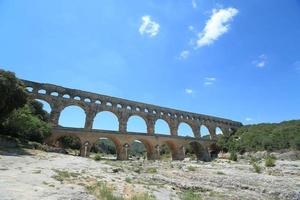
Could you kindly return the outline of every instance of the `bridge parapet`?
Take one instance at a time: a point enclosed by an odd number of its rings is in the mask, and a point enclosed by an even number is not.
[[[178,125],[183,122],[191,126],[195,137],[201,137],[200,128],[203,125],[207,127],[210,133],[212,139],[216,139],[216,128],[219,127],[225,135],[236,130],[243,125],[239,122],[238,122],[227,119],[189,112],[143,103],[94,93],[62,87],[57,85],[35,82],[26,80],[22,80],[25,85],[30,96],[35,99],[40,99],[48,102],[51,107],[51,111],[50,115],[51,121],[54,127],[57,127],[61,111],[65,108],[71,105],[75,105],[80,107],[85,111],[86,115],[85,129],[88,130],[92,129],[93,120],[97,113],[104,111],[109,111],[113,113],[118,117],[119,123],[119,130],[122,134],[127,132],[127,122],[129,117],[135,115],[142,117],[145,121],[147,126],[147,135],[154,135],[154,127],[156,120],[161,119],[165,120],[168,123],[172,137],[178,135]]]

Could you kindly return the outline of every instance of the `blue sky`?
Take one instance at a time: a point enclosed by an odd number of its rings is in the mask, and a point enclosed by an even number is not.
[[[0,65],[3,69],[14,71],[18,77],[35,81],[45,82],[158,105],[237,120],[243,123],[278,122],[284,120],[299,119],[300,107],[300,0],[295,0],[254,0],[249,1],[219,0],[170,0],[160,1],[149,0],[145,1],[133,0],[124,1],[118,0],[87,1],[69,0],[0,0]]]

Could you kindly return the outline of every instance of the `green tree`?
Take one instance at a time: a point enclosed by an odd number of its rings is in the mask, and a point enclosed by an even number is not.
[[[27,100],[27,96],[23,86],[22,82],[17,79],[14,73],[8,71],[0,70],[0,97],[1,95],[0,102],[0,126],[3,121],[12,111],[25,105]]]

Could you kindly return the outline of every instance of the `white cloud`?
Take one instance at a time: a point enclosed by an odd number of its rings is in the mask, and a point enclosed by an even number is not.
[[[151,17],[147,15],[146,15],[142,17],[142,23],[140,27],[139,26],[139,31],[141,35],[146,34],[150,36],[151,37],[156,36],[158,34],[160,26],[157,22],[151,20]]]
[[[189,94],[193,94],[195,92],[191,89],[187,89],[189,88],[185,89],[185,93]]]
[[[264,54],[263,54],[259,56],[257,60],[255,60],[252,62],[256,67],[261,68],[262,68],[266,65],[267,61],[267,56]]]
[[[192,0],[192,6],[195,10],[197,8],[197,4],[196,0]]]
[[[213,9],[212,14],[209,20],[207,21],[205,26],[202,32],[198,33],[198,39],[196,43],[197,48],[201,47],[212,44],[212,43],[229,30],[230,26],[229,22],[233,19],[234,16],[238,14],[239,11],[237,9],[229,7],[229,8],[225,9],[221,9],[217,10],[218,9]]]
[[[216,78],[214,77],[206,77],[204,80],[204,85],[213,85],[216,80]]]
[[[183,50],[180,54],[178,58],[178,59],[182,60],[187,59],[190,53],[188,50]]]
[[[249,117],[247,117],[246,116],[245,121],[253,121],[253,119]]]

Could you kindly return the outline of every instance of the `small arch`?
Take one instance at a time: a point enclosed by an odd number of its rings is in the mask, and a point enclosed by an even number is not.
[[[192,129],[190,125],[184,122],[181,122],[178,127],[178,136],[185,136],[194,137],[194,134]]]
[[[144,112],[149,113],[149,110],[146,108],[145,107]]]
[[[96,100],[95,103],[96,104],[101,104],[101,101],[100,100]]]
[[[103,111],[101,112],[100,112],[95,116],[93,124],[93,129],[109,130],[114,131],[118,131],[119,129],[119,123],[118,118],[113,112],[107,111]]]
[[[91,99],[90,98],[86,98],[85,97],[84,102],[89,103],[91,103]]]
[[[111,102],[107,102],[106,105],[107,106],[112,107],[112,103]]]
[[[26,87],[26,91],[30,93],[34,92],[33,91],[33,88],[31,87]]]
[[[155,110],[153,110],[153,114],[157,114],[157,111]]]
[[[42,89],[41,89],[37,91],[39,92],[37,93],[42,94],[46,94],[46,90]]]
[[[75,95],[74,100],[76,100],[80,101],[82,99],[78,96],[76,96]]]
[[[132,107],[128,105],[126,108],[128,110],[132,110]]]
[[[215,133],[217,134],[215,135],[223,135],[223,132],[221,128],[220,127],[216,127]]]
[[[134,132],[147,133],[147,126],[145,120],[141,117],[137,115],[133,115],[130,117],[129,118],[127,122],[127,132]]]
[[[200,134],[202,138],[206,139],[210,139],[211,138],[209,130],[205,125],[201,125],[200,128]]]
[[[164,114],[164,112],[160,112],[160,115],[163,116]]]
[[[167,116],[172,117],[172,114],[170,113],[167,114],[169,115]]]
[[[70,99],[70,95],[69,94],[65,94],[64,93],[63,98]]]
[[[166,121],[162,119],[158,119],[158,121],[157,119],[155,123],[154,132],[157,134],[163,134],[170,135],[170,129],[169,125]]]
[[[195,159],[203,161],[210,161],[210,157],[207,148],[206,148],[201,144],[199,142],[193,141],[191,142],[190,142],[188,146],[185,150],[185,155],[187,156],[191,156],[192,160],[193,158]]]
[[[136,107],[136,111],[141,111],[140,107]]]
[[[53,96],[57,96],[55,97],[59,96],[58,92],[51,92],[52,93],[49,95]]]
[[[86,116],[85,112],[81,107],[72,105],[72,106],[65,107],[62,111],[60,115],[59,121],[59,125],[63,126],[64,127],[83,128],[84,128]]]
[[[120,109],[122,109],[123,106],[121,104],[117,104],[117,108]]]

